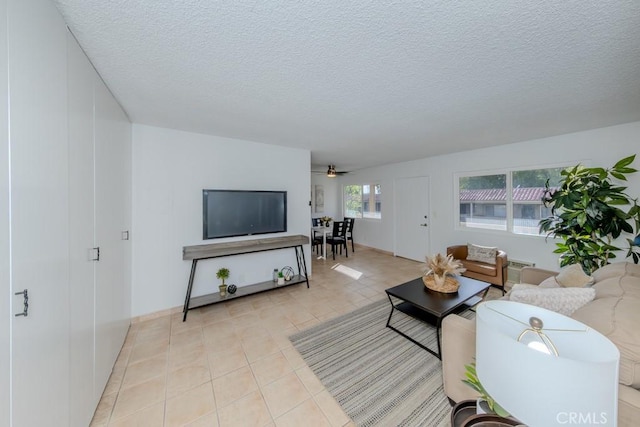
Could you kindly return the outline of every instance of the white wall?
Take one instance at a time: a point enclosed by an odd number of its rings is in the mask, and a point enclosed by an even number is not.
[[[311,197],[312,202],[311,211],[311,217],[315,218],[324,216],[328,216],[332,218],[342,218],[342,209],[340,203],[340,193],[339,178],[328,178],[325,174],[314,174],[311,175]],[[318,185],[323,186],[324,196],[324,205],[323,212],[317,212],[315,204],[315,192]]]
[[[540,267],[558,269],[557,256],[551,252],[555,249],[554,240],[545,241],[544,237],[514,235],[503,232],[492,232],[480,230],[454,230],[454,221],[457,205],[454,199],[454,174],[462,172],[491,171],[496,169],[542,167],[581,163],[590,166],[610,167],[622,158],[638,152],[638,136],[640,132],[640,122],[627,124],[489,148],[469,151],[356,171],[340,178],[340,186],[372,182],[382,184],[382,221],[358,220],[357,225],[356,242],[391,252],[395,252],[393,202],[395,178],[421,176],[430,176],[430,245],[432,253],[444,252],[449,245],[471,242],[479,244],[497,246],[506,250],[510,258],[533,261]],[[628,183],[628,194],[634,197],[640,196],[640,173],[635,173]],[[640,170],[640,156],[633,165]],[[340,190],[336,198],[340,201]]]
[[[132,314],[137,316],[183,305],[191,263],[182,259],[182,246],[251,239],[255,237],[202,240],[202,189],[287,190],[288,208],[288,232],[264,235],[270,237],[301,234],[309,235],[310,223],[309,207],[310,195],[310,151],[134,124],[133,129],[133,227],[132,231],[133,257]],[[245,285],[270,279],[273,269],[288,265],[296,268],[295,252],[291,249],[199,261],[192,297],[217,291],[218,279],[214,276],[218,268],[224,266],[230,269],[228,284]],[[306,245],[307,268],[311,268],[311,258]]]

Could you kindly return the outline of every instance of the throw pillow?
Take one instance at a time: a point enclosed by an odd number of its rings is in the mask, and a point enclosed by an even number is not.
[[[538,286],[540,288],[558,288],[562,286],[557,281],[555,276],[551,276],[541,282]]]
[[[583,287],[594,283],[594,278],[584,273],[582,267],[578,264],[575,264],[562,268],[559,273],[556,277],[557,282],[563,287]]]
[[[552,288],[534,289],[527,288],[523,289],[514,289],[510,294],[510,300],[512,301],[524,303],[548,309],[564,315],[569,316],[578,309],[591,301],[595,298],[595,289],[591,288]]]
[[[467,260],[484,262],[486,263],[496,265],[496,257],[498,250],[496,247],[488,247],[476,245],[468,243],[467,245],[468,249]]]

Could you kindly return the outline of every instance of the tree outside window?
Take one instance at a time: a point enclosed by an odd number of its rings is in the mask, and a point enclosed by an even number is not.
[[[564,168],[548,168],[546,169],[539,169],[515,171],[511,173],[512,178],[513,232],[517,234],[539,235],[539,220],[548,216],[550,212],[542,203],[542,191],[548,179],[551,187],[559,187],[560,173]]]
[[[361,185],[348,185],[344,187],[344,217],[362,218],[381,219],[381,188],[379,184],[363,184]]]

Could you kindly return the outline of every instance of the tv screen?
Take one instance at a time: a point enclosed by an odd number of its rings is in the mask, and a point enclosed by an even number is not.
[[[236,236],[285,232],[287,231],[287,191],[257,191],[204,189],[203,194],[203,239],[211,239]]]

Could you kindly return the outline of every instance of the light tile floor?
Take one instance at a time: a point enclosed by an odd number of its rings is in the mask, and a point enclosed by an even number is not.
[[[189,311],[187,322],[183,322],[181,313],[136,323],[132,325],[90,426],[261,426],[348,426],[353,424],[292,346],[287,336],[385,297],[385,289],[420,276],[424,265],[420,263],[392,256],[359,246],[349,257],[336,256],[336,260],[313,260],[313,272],[309,290],[302,283]],[[357,280],[331,267],[344,265],[363,274]]]

